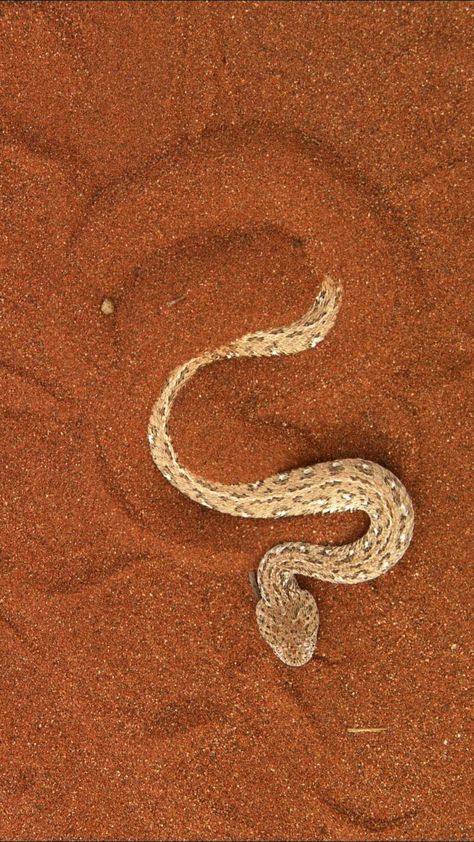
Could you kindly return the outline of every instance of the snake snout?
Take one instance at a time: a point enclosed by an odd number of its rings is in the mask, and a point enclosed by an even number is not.
[[[289,666],[301,666],[307,663],[311,658],[315,649],[319,624],[319,615],[317,606],[313,597],[307,591],[300,591],[283,604],[273,604],[260,600],[257,606],[257,622],[261,634],[280,660]]]

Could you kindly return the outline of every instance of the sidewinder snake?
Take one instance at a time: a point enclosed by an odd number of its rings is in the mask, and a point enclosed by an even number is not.
[[[302,666],[310,660],[315,650],[319,624],[319,614],[315,598],[300,587],[295,576],[302,575],[336,583],[353,584],[372,580],[386,572],[402,558],[411,541],[414,523],[413,506],[405,487],[388,469],[360,458],[349,458],[296,469],[254,482],[229,485],[209,481],[194,474],[181,464],[171,441],[168,422],[175,397],[189,379],[202,367],[223,359],[295,354],[314,347],[323,340],[335,322],[341,299],[341,287],[326,276],[315,302],[302,317],[289,326],[248,334],[228,344],[194,358],[179,366],[172,372],[152,410],[148,430],[148,438],[153,459],[165,478],[180,491],[196,502],[220,512],[240,517],[269,518],[362,510],[370,517],[370,526],[362,538],[341,546],[324,546],[307,543],[285,542],[270,548],[260,561],[257,574],[259,598],[256,611],[260,633],[281,661],[290,666]]]

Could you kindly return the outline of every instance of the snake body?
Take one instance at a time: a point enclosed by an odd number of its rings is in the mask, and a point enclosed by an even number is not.
[[[339,285],[326,275],[312,307],[299,319],[289,326],[248,334],[228,344],[194,358],[173,370],[152,410],[148,430],[148,438],[153,459],[164,477],[181,492],[202,505],[220,512],[240,517],[269,518],[362,510],[370,517],[370,526],[362,538],[341,546],[324,546],[307,543],[285,542],[270,548],[260,561],[257,574],[259,598],[256,611],[260,633],[281,661],[290,666],[301,666],[310,660],[315,650],[319,624],[317,602],[309,592],[300,588],[295,576],[302,575],[336,583],[353,584],[371,580],[386,572],[400,560],[410,544],[414,523],[413,506],[406,489],[397,477],[385,468],[373,462],[354,458],[325,462],[279,474],[254,482],[229,485],[210,481],[194,474],[182,465],[173,447],[168,424],[174,400],[187,381],[202,367],[224,359],[295,354],[317,346],[324,339],[336,320],[342,293]]]

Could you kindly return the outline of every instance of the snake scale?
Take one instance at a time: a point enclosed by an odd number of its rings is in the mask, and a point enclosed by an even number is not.
[[[280,660],[289,666],[302,666],[310,660],[315,650],[319,624],[319,613],[314,597],[299,586],[296,576],[302,575],[335,583],[352,584],[369,581],[386,572],[402,558],[411,541],[414,524],[413,506],[406,489],[397,477],[384,467],[360,458],[343,459],[296,469],[254,482],[229,485],[210,481],[194,474],[182,465],[173,447],[168,424],[174,400],[187,381],[202,367],[225,359],[295,354],[317,346],[335,323],[342,296],[341,287],[326,275],[312,307],[290,326],[248,334],[226,345],[196,357],[173,370],[152,410],[148,430],[148,438],[153,459],[164,477],[182,493],[202,505],[223,513],[246,518],[273,518],[363,510],[369,517],[370,525],[364,536],[354,542],[338,546],[322,546],[309,543],[285,542],[270,548],[260,561],[257,574],[259,599],[256,609],[258,627],[262,636]]]

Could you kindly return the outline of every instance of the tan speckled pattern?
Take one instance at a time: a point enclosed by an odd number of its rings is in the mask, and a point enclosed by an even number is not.
[[[322,341],[335,322],[341,299],[341,288],[327,276],[313,305],[304,316],[289,326],[247,335],[229,344],[190,360],[173,371],[151,413],[148,436],[153,459],[164,476],[184,494],[204,506],[239,517],[268,518],[362,510],[370,516],[370,528],[360,540],[341,546],[326,546],[288,542],[273,547],[263,556],[258,569],[258,586],[261,597],[257,605],[257,620],[260,632],[278,657],[287,665],[300,666],[310,660],[315,650],[319,621],[318,609],[313,596],[299,587],[295,573],[337,583],[352,584],[371,580],[386,572],[400,560],[410,543],[413,531],[414,515],[411,500],[404,486],[391,472],[377,464],[359,459],[345,459],[297,469],[252,483],[229,485],[209,481],[193,474],[182,465],[173,448],[168,427],[173,401],[184,384],[203,366],[228,358],[295,354],[314,347]]]

